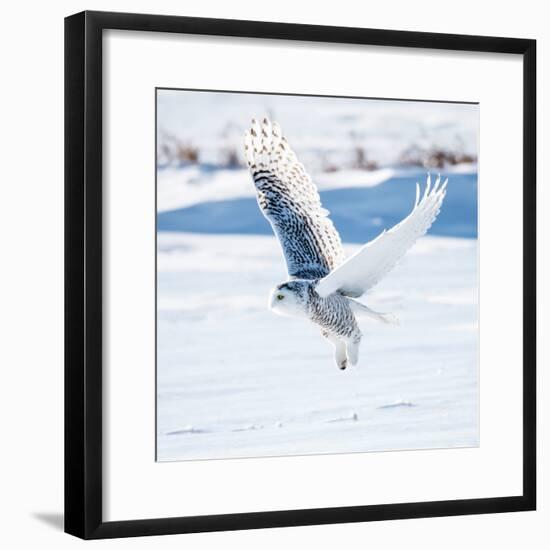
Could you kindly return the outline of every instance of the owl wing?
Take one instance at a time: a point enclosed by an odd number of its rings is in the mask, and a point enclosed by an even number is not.
[[[439,212],[446,193],[447,179],[442,186],[439,176],[432,190],[429,175],[426,188],[421,200],[418,183],[415,205],[411,213],[398,224],[389,230],[383,232],[376,238],[362,247],[359,251],[348,259],[320,281],[316,287],[316,291],[321,297],[325,297],[335,292],[351,297],[358,297],[378,283],[396,264],[407,251],[412,247],[416,240],[425,234],[432,224]]]
[[[343,259],[343,250],[340,237],[328,215],[328,211],[322,207],[317,189],[285,139],[278,124],[272,123],[266,117],[261,124],[253,120],[250,128],[245,134],[244,144],[247,163],[255,185],[258,203],[264,215],[270,223],[281,245],[285,259],[289,276],[306,279],[319,279],[329,274]]]

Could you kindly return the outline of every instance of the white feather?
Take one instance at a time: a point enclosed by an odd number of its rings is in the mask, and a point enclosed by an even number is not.
[[[264,118],[261,124],[252,119],[250,128],[245,134],[244,139],[245,157],[256,186],[260,208],[271,223],[283,249],[288,270],[290,276],[295,276],[310,268],[318,268],[325,274],[340,263],[344,258],[340,237],[329,217],[329,211],[322,207],[319,194],[316,187],[284,137],[278,124]],[[303,227],[302,235],[289,233],[290,227]],[[279,207],[283,204],[291,205],[285,212]],[[304,247],[300,248],[300,236],[304,236]]]
[[[438,177],[434,187],[430,190],[431,184],[431,179],[428,175],[426,189],[422,198],[418,203],[419,192],[417,187],[417,198],[412,212],[398,224],[365,245],[357,252],[320,281],[315,289],[321,297],[326,297],[335,292],[340,292],[351,296],[358,297],[378,283],[396,264],[407,251],[413,246],[417,239],[424,235],[432,224],[438,214],[446,192],[447,179],[440,188],[441,178]]]

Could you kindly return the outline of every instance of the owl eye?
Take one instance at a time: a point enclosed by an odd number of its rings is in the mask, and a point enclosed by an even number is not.
[[[277,300],[282,300],[284,299],[284,295],[280,294],[277,295]]]

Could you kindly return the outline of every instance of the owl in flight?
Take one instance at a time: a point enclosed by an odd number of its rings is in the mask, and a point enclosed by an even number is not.
[[[322,335],[334,345],[336,365],[341,369],[357,364],[361,334],[356,317],[365,316],[386,323],[397,322],[391,314],[378,313],[356,300],[374,286],[391,270],[417,239],[425,234],[438,214],[445,196],[447,180],[442,185],[439,177],[432,188],[429,175],[424,193],[420,197],[420,189],[417,183],[415,203],[411,213],[391,229],[384,231],[349,258],[345,259],[340,237],[328,215],[328,211],[322,207],[317,189],[285,139],[278,124],[265,118],[261,124],[253,120],[244,140],[245,156],[255,185],[259,207],[270,223],[280,243],[286,263],[289,279],[273,288],[269,300],[269,308],[277,313],[308,319],[320,327]]]

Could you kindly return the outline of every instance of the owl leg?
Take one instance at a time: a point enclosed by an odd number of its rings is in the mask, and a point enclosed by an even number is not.
[[[347,367],[348,359],[346,353],[346,347],[345,343],[341,340],[335,339],[334,345],[335,351],[334,355],[335,361],[338,367],[343,370]]]
[[[338,338],[334,335],[323,331],[322,333],[324,337],[332,343],[334,347],[334,357],[337,367],[342,370],[346,369],[348,361],[348,358],[346,354],[346,346],[345,342]]]
[[[356,365],[358,361],[359,356],[360,336],[352,339],[347,340],[345,345],[347,358],[352,365]]]

